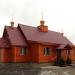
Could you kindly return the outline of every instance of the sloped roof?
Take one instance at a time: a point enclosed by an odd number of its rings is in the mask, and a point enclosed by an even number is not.
[[[58,46],[57,49],[61,49],[65,48],[66,44],[65,44]]]
[[[70,45],[66,44],[62,45],[60,45],[56,48],[58,49],[62,49],[67,48],[71,49],[72,47]]]
[[[19,30],[15,27],[12,28],[11,26],[5,26],[6,32],[7,30],[8,37],[11,43],[11,45],[20,46],[27,46],[27,44],[24,38]]]
[[[73,45],[68,39],[60,34],[60,33],[52,31],[49,31],[45,33],[40,31],[37,27],[28,26],[26,25],[18,24],[18,26],[23,33],[24,35],[27,39],[29,41],[43,42],[49,43],[62,44],[66,44]]]
[[[7,39],[3,38],[0,38],[0,48],[5,48],[10,47],[10,45]]]

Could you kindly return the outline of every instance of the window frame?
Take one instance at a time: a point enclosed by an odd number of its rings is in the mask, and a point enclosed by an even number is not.
[[[46,56],[50,55],[50,48],[46,47],[44,49],[44,55]]]
[[[68,55],[70,54],[70,50],[68,48],[66,51],[67,56]]]
[[[19,50],[19,54],[23,56],[26,55],[26,48],[25,47],[21,47]]]

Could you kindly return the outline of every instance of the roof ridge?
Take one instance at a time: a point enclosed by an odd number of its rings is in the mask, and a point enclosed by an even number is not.
[[[18,24],[20,27],[20,25],[30,27],[37,28],[37,27],[26,25],[22,24]],[[47,31],[49,32],[53,32],[61,34],[60,33],[60,32],[49,30]]]
[[[64,38],[65,37],[61,35],[60,32],[53,31],[49,30],[48,31],[46,34],[44,33],[39,32],[37,29],[37,27],[24,25],[25,24],[18,24],[18,28],[19,26],[22,31],[24,35],[27,39],[28,40],[30,40],[38,42],[38,41],[41,42],[50,42],[59,44],[63,44],[67,43],[71,44],[71,41],[68,40]],[[38,37],[39,37],[39,38],[38,39]]]

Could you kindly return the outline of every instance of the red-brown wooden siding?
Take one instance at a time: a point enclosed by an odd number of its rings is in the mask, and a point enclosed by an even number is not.
[[[10,62],[11,58],[11,50],[10,49],[6,49],[2,48],[0,51],[0,61],[3,62]]]
[[[4,50],[4,48],[0,49],[0,62],[38,62],[36,63],[45,62],[51,62],[55,60],[56,56],[56,47],[54,46],[45,45],[34,43],[32,43],[30,47],[26,48],[26,55],[22,55],[24,56],[20,55],[19,51],[20,47],[19,47],[5,48]],[[70,49],[70,57],[72,61],[75,61],[75,52],[73,48],[71,51]],[[66,62],[67,57],[66,52],[66,50],[62,50],[61,53],[61,57],[63,57]],[[47,47],[50,49],[50,55],[46,56],[44,54],[44,48]],[[2,54],[2,59],[1,57]],[[2,51],[3,51],[3,52],[2,53]]]
[[[55,60],[56,55],[56,51],[54,47],[52,46],[47,46],[39,44],[32,44],[31,48],[32,47],[31,51],[32,49],[31,53],[32,51],[31,56],[32,54],[31,58],[32,56],[32,61],[35,62],[39,62],[37,63],[44,62],[50,62]],[[52,50],[50,50],[50,55],[46,56],[44,54],[44,48],[47,47]]]
[[[55,48],[52,47],[54,46],[51,46],[39,45],[39,62],[50,62],[54,61],[56,56],[56,52]],[[48,47],[49,49],[49,53],[50,51],[49,55],[44,55],[44,48],[45,48]]]
[[[26,54],[24,55],[20,55],[19,51],[20,49],[20,47],[14,47],[13,50],[13,58],[14,56],[13,62],[29,62],[30,60],[30,51],[27,47],[26,50]]]

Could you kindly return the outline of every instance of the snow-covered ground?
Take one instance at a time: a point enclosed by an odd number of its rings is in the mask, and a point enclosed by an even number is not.
[[[19,63],[8,63],[2,64],[4,63],[0,63],[0,75],[75,75],[75,66],[74,65],[72,66],[63,67],[51,66],[45,66],[47,65],[43,66],[39,66],[37,67],[36,63],[35,65],[33,64]]]

